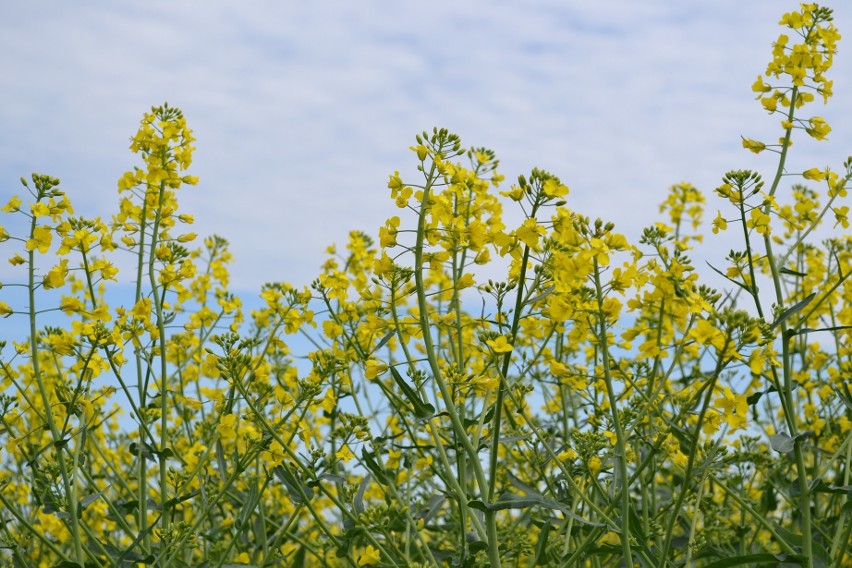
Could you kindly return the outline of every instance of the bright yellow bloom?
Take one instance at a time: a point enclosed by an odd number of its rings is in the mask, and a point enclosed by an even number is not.
[[[366,361],[365,366],[365,378],[370,379],[376,378],[379,374],[383,373],[388,369],[388,365],[380,361],[371,358]]]
[[[848,218],[849,206],[841,206],[839,207],[832,207],[832,211],[834,212],[836,221],[834,227],[836,228],[839,223],[844,229],[848,229],[850,225]]]
[[[509,342],[505,336],[502,335],[493,340],[487,340],[486,343],[495,353],[510,353],[513,349],[513,345]]]
[[[712,223],[712,233],[717,234],[720,230],[723,231],[727,229],[727,221],[722,215],[720,210],[717,210],[717,215],[714,219]]]
[[[43,254],[47,252],[52,242],[53,231],[52,227],[46,226],[38,226],[33,229],[33,238],[27,240],[25,247],[27,251],[32,251],[36,249]]]
[[[766,149],[766,145],[763,143],[752,139],[742,138],[742,146],[752,152],[757,154]]]
[[[831,129],[827,122],[821,117],[812,117],[809,121],[809,126],[805,128],[807,133],[817,140],[825,140]]]
[[[376,564],[381,561],[381,555],[379,550],[375,548],[371,545],[367,545],[366,549],[358,558],[358,566],[366,566]]]
[[[538,225],[536,219],[530,218],[525,220],[521,226],[516,230],[516,236],[530,248],[536,250],[538,247],[540,236],[546,235],[546,231],[545,227]]]
[[[802,175],[806,179],[818,181],[825,179],[826,175],[825,171],[815,167],[804,171]]]
[[[764,83],[762,77],[758,76],[756,80],[751,87],[752,91],[760,93],[768,92],[772,90],[772,87]]]
[[[558,183],[552,179],[547,179],[542,186],[542,192],[547,196],[553,198],[565,197],[569,192],[569,188],[567,186]]]
[[[46,203],[42,202],[36,202],[38,203],[31,204],[30,207],[33,217],[38,218],[49,214],[49,207]]]
[[[333,411],[337,404],[337,400],[333,388],[328,388],[325,393],[319,404],[322,409],[329,413]]]
[[[21,203],[22,205],[22,200],[19,196],[15,195],[0,210],[7,213],[19,210]]]
[[[64,286],[68,270],[67,266],[68,264],[68,259],[62,259],[59,264],[51,269],[44,277],[44,285],[45,289],[58,288]]]
[[[391,258],[383,250],[381,257],[373,262],[373,270],[376,276],[381,276],[385,274],[390,273],[393,269],[393,262]]]
[[[473,275],[469,273],[464,273],[458,280],[456,284],[456,289],[460,290],[474,285],[475,283]]]
[[[747,426],[747,414],[748,410],[747,397],[743,395],[738,395],[734,394],[729,386],[725,386],[721,396],[715,399],[715,405],[723,412],[726,421],[732,429],[732,433]]]
[[[355,456],[347,444],[345,444],[335,453],[335,457],[344,462],[348,462],[354,458]]]
[[[380,245],[384,248],[392,247],[397,244],[396,237],[400,223],[400,218],[397,216],[393,216],[386,221],[385,225],[379,229]]]
[[[724,348],[726,340],[725,335],[711,323],[705,319],[699,319],[689,332],[689,336],[696,340],[699,343],[703,345],[711,345],[720,351]]]

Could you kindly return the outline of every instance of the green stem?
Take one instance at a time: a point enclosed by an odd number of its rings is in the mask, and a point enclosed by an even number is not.
[[[35,250],[29,250],[28,255],[28,290],[29,312],[30,350],[32,369],[44,407],[44,412],[52,438],[61,475],[67,503],[67,512],[70,518],[70,526],[77,563],[83,564],[84,558],[77,509],[77,500],[76,483],[72,478],[64,459],[65,453],[62,434],[59,430],[54,419],[50,397],[40,367],[37,328],[37,317],[35,291],[36,286],[35,277]],[[29,238],[33,238],[36,225],[36,217],[32,216]]]
[[[598,338],[601,349],[602,365],[613,425],[616,435],[615,459],[618,470],[618,475],[616,479],[616,490],[620,491],[621,499],[621,525],[620,538],[625,565],[629,568],[633,566],[633,559],[630,543],[630,496],[627,485],[628,475],[626,452],[626,439],[625,434],[618,411],[618,398],[614,390],[609,361],[609,351],[607,337],[607,329],[606,316],[603,309],[604,295],[600,277],[600,267],[596,257],[594,263],[594,278],[599,320]]]
[[[421,330],[429,366],[443,399],[455,433],[467,454],[480,490],[480,494],[487,495],[488,485],[475,448],[471,444],[452,398],[452,393],[442,375],[438,362],[430,331],[431,325],[429,319],[423,275],[423,248],[426,229],[425,225],[426,215],[429,209],[430,191],[437,176],[437,165],[433,161],[423,189],[422,201],[419,213],[416,243],[414,250],[415,264],[414,272]],[[488,533],[489,559],[493,568],[500,568],[501,564],[497,539],[496,526],[491,526],[486,528]]]

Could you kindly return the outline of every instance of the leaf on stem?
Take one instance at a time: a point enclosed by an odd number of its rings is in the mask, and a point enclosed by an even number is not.
[[[398,371],[394,367],[390,367],[391,373],[395,381],[413,406],[415,415],[418,419],[426,419],[432,417],[435,413],[435,408],[432,404],[423,402],[417,392],[409,385],[405,381]]]
[[[289,468],[283,465],[279,465],[272,470],[274,474],[285,486],[293,503],[302,504],[306,503],[312,499],[314,495],[314,489],[306,485],[291,472]]]
[[[808,305],[815,297],[816,293],[815,292],[810,294],[805,298],[793,306],[783,311],[778,317],[775,322],[771,325],[771,329],[775,328]]]
[[[806,439],[808,437],[813,435],[813,431],[806,431],[796,435],[794,438],[783,432],[769,437],[772,449],[780,453],[789,453],[793,450],[797,441]]]

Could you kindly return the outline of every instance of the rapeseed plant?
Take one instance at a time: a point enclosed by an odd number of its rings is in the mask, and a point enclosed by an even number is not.
[[[179,211],[179,191],[199,181],[189,173],[195,141],[180,110],[164,104],[145,114],[130,147],[143,162],[119,178],[119,210],[109,221],[78,217],[56,178],[37,174],[22,182],[30,198],[12,197],[1,211],[27,220],[25,234],[0,233],[21,276],[25,306],[0,301],[0,315],[28,321],[26,340],[0,343],[0,447],[1,559],[16,566],[620,566],[849,565],[852,401],[848,380],[852,367],[852,241],[844,234],[813,244],[812,232],[826,220],[848,229],[847,184],[852,177],[852,158],[839,170],[810,167],[786,193],[781,183],[794,131],[823,141],[831,130],[821,116],[799,117],[800,108],[833,95],[828,73],[839,38],[829,9],[806,3],[783,17],[770,64],[752,87],[763,110],[782,116],[778,144],[743,138],[745,149],[778,154],[774,174],[732,170],[721,178],[712,232],[741,232],[743,248],[731,251],[715,271],[731,285],[722,292],[706,286],[688,253],[701,240],[706,197],[686,181],[672,186],[655,223],[633,244],[608,221],[588,218],[569,207],[570,188],[552,173],[536,169],[507,188],[494,151],[463,147],[458,136],[439,128],[415,137],[416,176],[389,176],[390,196],[400,210],[372,235],[354,231],[344,248],[330,247],[317,279],[303,290],[282,281],[263,285],[260,308],[248,314],[229,288],[227,240],[213,235],[194,248],[193,215]],[[122,254],[133,259],[133,295],[122,304],[107,304]],[[293,354],[288,342],[295,333],[309,337],[313,351]],[[484,280],[482,267],[504,261],[505,279]],[[520,207],[524,219],[513,228],[503,222],[503,207]],[[67,326],[44,322],[48,310],[65,314]]]

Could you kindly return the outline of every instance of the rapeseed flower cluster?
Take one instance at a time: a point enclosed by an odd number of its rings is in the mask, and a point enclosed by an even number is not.
[[[727,289],[710,288],[689,255],[704,238],[705,194],[685,181],[672,186],[659,211],[664,216],[633,242],[606,219],[592,219],[571,208],[570,189],[558,176],[537,168],[507,185],[494,151],[467,147],[445,128],[421,133],[411,148],[416,174],[388,176],[389,195],[399,209],[373,235],[353,230],[346,245],[330,247],[317,279],[302,290],[282,280],[262,285],[259,308],[246,314],[240,299],[229,291],[229,243],[216,235],[196,243],[192,215],[179,210],[179,192],[199,181],[190,174],[194,139],[180,110],[164,104],[145,114],[129,147],[142,161],[119,179],[119,210],[110,220],[78,218],[57,179],[37,174],[24,184],[29,200],[15,196],[1,209],[28,222],[21,236],[0,228],[0,239],[18,271],[25,300],[0,300],[0,315],[28,321],[27,340],[0,344],[0,504],[0,559],[21,566],[197,565],[308,566],[592,566],[788,562],[809,566],[847,564],[852,351],[852,241],[845,235],[815,245],[809,235],[828,218],[845,228],[852,159],[839,170],[811,168],[787,192],[779,182],[795,127],[821,140],[830,130],[819,116],[800,120],[795,113],[816,96],[831,97],[829,70],[839,37],[827,9],[806,3],[780,21],[801,43],[780,36],[766,72],[754,86],[765,109],[785,114],[779,146],[744,140],[749,150],[777,149],[780,162],[772,179],[742,169],[723,174],[711,233],[736,229],[742,244],[710,267]],[[132,294],[122,302],[113,292],[120,266],[129,266]],[[520,209],[522,221],[507,227],[503,207]],[[296,333],[310,340],[308,353],[291,352]]]

